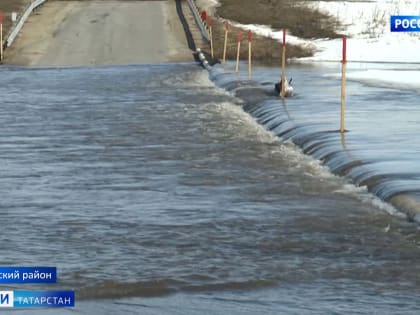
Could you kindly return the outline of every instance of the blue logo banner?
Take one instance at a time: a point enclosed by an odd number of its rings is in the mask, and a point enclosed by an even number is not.
[[[18,308],[31,307],[29,308],[38,307],[75,307],[75,295],[74,291],[0,291],[0,308]]]
[[[391,32],[420,32],[420,16],[407,16],[403,15],[405,16],[391,16],[390,27],[391,25]]]
[[[75,307],[75,296],[74,291],[14,291],[13,308],[22,307]]]
[[[52,283],[56,283],[57,279],[57,274],[56,267],[0,267],[0,283]]]

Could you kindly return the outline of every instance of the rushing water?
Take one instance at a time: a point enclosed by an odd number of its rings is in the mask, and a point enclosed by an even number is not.
[[[400,90],[392,86],[385,87],[365,86],[359,83],[353,83],[348,86],[348,101],[345,121],[346,133],[342,134],[338,133],[340,117],[340,82],[329,79],[337,69],[314,68],[293,70],[288,74],[297,76],[298,95],[289,99],[280,106],[278,101],[272,97],[272,83],[278,79],[272,69],[263,69],[257,73],[257,81],[242,80],[231,73],[216,68],[213,75],[219,84],[234,92],[246,101],[245,110],[253,115],[263,125],[273,133],[300,146],[304,152],[321,160],[336,174],[350,177],[355,184],[366,186],[373,193],[383,200],[390,202],[409,215],[410,219],[420,221],[420,164],[418,160],[420,145],[417,135],[419,131],[420,111],[417,105],[418,91]],[[374,67],[383,68],[391,65],[369,65],[369,69]],[[362,64],[357,64],[351,68],[368,67]],[[268,83],[268,89],[263,87]]]
[[[262,84],[267,78],[267,89],[242,90],[243,99],[237,98],[217,87],[209,80],[207,72],[191,64],[168,64],[120,67],[41,69],[3,68],[0,77],[1,104],[0,111],[0,190],[1,246],[0,265],[58,266],[59,283],[43,289],[76,289],[76,306],[74,310],[15,311],[19,314],[254,314],[418,314],[420,307],[420,232],[417,225],[410,222],[362,188],[350,184],[346,178],[334,176],[314,158],[305,155],[290,142],[283,142],[267,131],[241,108],[254,102],[268,102],[267,107],[284,109],[284,104],[267,94],[277,71],[262,68],[254,73]],[[308,110],[316,117],[332,105],[336,80],[325,78],[315,69],[299,67],[292,70],[296,89],[301,82],[319,79],[318,86],[327,87],[327,100],[302,88],[294,101],[287,102],[288,114],[305,119],[305,100],[325,109]],[[383,158],[378,141],[385,149],[388,143],[380,135],[368,137],[360,130],[357,137],[371,142],[369,157]],[[360,89],[361,102],[370,98],[376,101],[375,91],[384,90],[352,83],[349,90]],[[221,85],[235,85],[234,79],[221,75],[216,81]],[[416,92],[397,92],[415,103]],[[331,128],[335,128],[335,117],[331,116]],[[399,151],[390,149],[397,156]]]

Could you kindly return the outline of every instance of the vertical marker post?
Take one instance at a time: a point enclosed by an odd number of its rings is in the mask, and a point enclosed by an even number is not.
[[[241,29],[238,30],[237,39],[237,52],[236,65],[235,72],[239,72],[239,66],[240,50],[241,44],[243,33]]]
[[[210,43],[211,57],[214,58],[213,40],[212,27],[212,21],[211,16],[207,16],[207,20],[209,27]]]
[[[223,63],[225,63],[226,59],[227,42],[229,29],[229,22],[227,21],[225,21],[225,35],[224,42],[223,59]]]
[[[248,79],[251,80],[252,74],[252,34],[251,30],[248,30]]]
[[[3,60],[3,23],[2,25],[3,21],[3,14],[4,13],[0,12],[0,62],[4,61]]]
[[[347,61],[346,56],[346,36],[343,36],[342,60],[342,71],[341,92],[341,109],[340,128],[340,132],[343,133],[345,132],[345,108],[346,88],[346,65]]]
[[[283,33],[282,50],[282,63],[281,82],[281,86],[280,95],[283,99],[285,96],[285,77],[286,59],[286,31],[287,30],[283,29]]]

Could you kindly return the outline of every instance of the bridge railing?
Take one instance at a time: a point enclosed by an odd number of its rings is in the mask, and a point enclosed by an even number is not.
[[[209,29],[206,21],[202,21],[200,12],[194,0],[187,0],[190,8],[192,12],[197,25],[199,27],[201,35],[205,41],[210,42],[210,38]]]

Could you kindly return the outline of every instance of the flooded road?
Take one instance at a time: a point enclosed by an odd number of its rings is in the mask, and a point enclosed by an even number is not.
[[[338,176],[345,176],[358,186],[366,186],[368,190],[383,200],[389,202],[408,215],[410,220],[420,221],[420,166],[418,159],[420,145],[418,138],[420,115],[417,104],[418,91],[414,89],[403,89],[399,86],[382,82],[359,82],[349,81],[347,89],[347,106],[345,114],[345,133],[340,134],[340,83],[338,74],[340,70],[340,65],[331,63],[327,66],[298,66],[288,70],[289,77],[295,77],[296,95],[279,104],[278,98],[273,97],[273,82],[278,81],[279,73],[271,68],[262,68],[256,73],[254,81],[244,80],[245,74],[236,75],[216,68],[212,74],[218,84],[235,93],[245,101],[245,110],[255,117],[259,123],[284,141],[290,141],[302,148],[303,152],[319,160]],[[375,64],[356,64],[350,64],[349,75],[360,70],[405,68],[409,65]]]
[[[76,290],[76,309],[65,310],[16,311],[15,314],[256,314],[356,314],[417,314],[419,310],[420,278],[420,233],[418,226],[361,187],[353,186],[346,178],[335,176],[317,160],[305,154],[289,141],[284,142],[267,131],[242,109],[246,102],[215,86],[204,70],[192,64],[152,65],[85,68],[2,68],[0,87],[3,98],[0,110],[0,215],[2,223],[0,265],[57,266],[59,282],[54,288]],[[298,95],[287,104],[289,114],[304,120],[315,119],[320,111],[306,111],[303,107],[309,91],[299,87],[299,82],[317,77],[333,89],[335,81],[305,67],[295,67],[292,72]],[[254,74],[268,85],[277,72],[261,68]],[[374,92],[378,89],[351,82],[349,89],[362,88]],[[273,99],[263,101],[282,109],[281,101]],[[334,103],[330,101],[326,100],[323,110]],[[331,129],[337,126],[331,115]],[[376,145],[368,157],[375,156]],[[232,84],[226,76],[224,84]],[[361,94],[359,98],[375,97]]]

